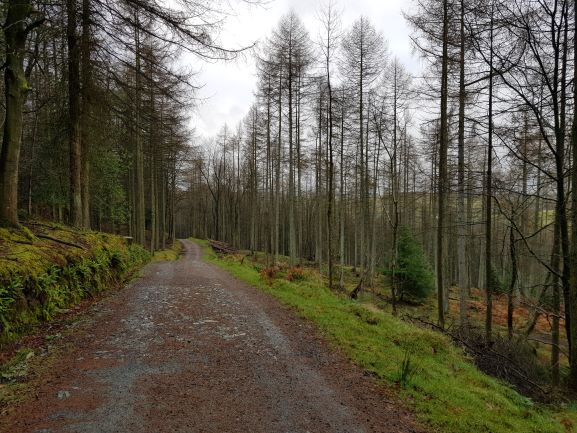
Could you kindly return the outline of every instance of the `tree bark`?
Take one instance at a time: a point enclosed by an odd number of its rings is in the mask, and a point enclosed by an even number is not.
[[[570,343],[570,374],[569,381],[573,389],[577,389],[577,171],[576,167],[577,163],[577,109],[577,91],[574,86],[574,108],[572,130],[573,165],[572,176],[572,225],[572,244],[570,268],[574,270],[570,275],[569,293],[567,299],[568,303],[565,307],[571,320],[568,326],[568,339]],[[573,48],[574,56],[577,55],[577,35],[574,35],[573,40],[574,44]],[[574,73],[573,82],[577,83],[577,68],[574,68]],[[574,8],[577,8],[577,0],[574,0]]]
[[[68,86],[69,132],[68,140],[69,144],[69,172],[70,190],[69,194],[70,204],[70,224],[76,227],[82,227],[84,222],[83,218],[82,195],[82,158],[81,125],[80,121],[81,117],[80,82],[80,48],[78,43],[77,24],[77,4],[76,0],[67,0],[66,4],[67,8],[67,35],[68,57]]]
[[[138,244],[145,245],[145,207],[144,184],[144,160],[140,130],[141,90],[141,64],[140,41],[140,35],[138,11],[135,11],[134,47],[135,51],[135,85],[134,108],[134,158],[134,180],[135,184],[134,193],[134,215],[135,239]],[[171,230],[173,233],[173,226]]]
[[[495,276],[492,261],[492,223],[493,177],[492,173],[493,151],[493,3],[491,8],[490,37],[490,55],[489,90],[488,137],[487,160],[486,183],[485,224],[485,273],[486,295],[485,334],[486,343],[490,344],[492,340],[492,297],[496,275]]]
[[[460,323],[462,327],[466,327],[468,322],[467,312],[468,290],[468,277],[466,257],[467,222],[465,208],[465,100],[466,96],[465,89],[465,1],[461,0],[460,5],[460,31],[459,98],[458,131],[458,192],[457,215],[458,230],[457,249],[459,297],[459,303]]]
[[[90,0],[82,0],[82,25],[81,48],[81,77],[82,81],[81,92],[81,125],[80,130],[82,159],[81,157],[81,191],[83,227],[89,229],[91,225],[90,202],[90,140],[91,132],[89,127],[90,121],[91,96],[92,80],[91,47],[91,24],[90,20],[91,13],[90,9],[91,7]]]
[[[447,110],[448,96],[448,23],[449,19],[448,14],[448,0],[443,0],[443,20],[442,55],[440,125],[439,156],[438,201],[437,240],[437,296],[438,324],[443,329],[445,325],[445,315],[444,298],[445,294],[444,283],[444,235],[445,213],[445,203],[448,179],[447,172],[448,136],[448,114]]]
[[[18,176],[23,120],[22,110],[29,88],[23,67],[26,50],[26,41],[32,26],[27,26],[26,21],[32,10],[30,0],[8,0],[6,20],[4,27],[4,33],[6,45],[6,56],[4,76],[5,103],[6,105],[2,147],[0,151],[0,225],[17,226],[19,222],[18,217]]]

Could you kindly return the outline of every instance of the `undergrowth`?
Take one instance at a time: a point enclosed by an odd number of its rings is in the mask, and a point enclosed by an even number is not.
[[[97,232],[79,231],[57,224],[34,222],[21,229],[0,229],[0,344],[13,340],[39,322],[51,320],[58,312],[121,281],[134,269],[149,259],[149,253],[139,245],[128,245],[122,237]]]
[[[183,249],[182,245],[177,239],[173,245],[166,249],[155,252],[152,258],[152,260],[156,262],[159,261],[171,261],[179,259]]]
[[[562,433],[574,431],[577,424],[577,409],[567,405],[547,406],[538,404],[523,396],[503,382],[481,372],[467,356],[444,335],[402,320],[376,308],[371,308],[328,290],[319,274],[308,270],[304,272],[301,278],[290,281],[280,272],[263,272],[263,265],[233,256],[217,258],[205,241],[196,241],[204,247],[206,260],[228,271],[238,278],[272,295],[285,304],[294,308],[300,315],[313,322],[332,344],[343,349],[352,361],[388,385],[396,388],[399,396],[432,431],[447,433],[489,432],[494,433]]]

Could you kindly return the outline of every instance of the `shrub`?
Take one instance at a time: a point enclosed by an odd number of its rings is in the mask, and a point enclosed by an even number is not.
[[[273,280],[274,280],[278,271],[278,267],[268,267],[263,269],[260,271],[261,277],[268,285],[271,285]]]
[[[293,267],[288,270],[286,274],[286,279],[291,282],[296,281],[301,281],[305,280],[305,275],[304,270],[300,267]]]
[[[435,289],[434,276],[420,244],[414,238],[408,228],[404,227],[400,232],[398,248],[398,267],[395,273],[395,278],[397,286],[397,295],[401,300],[408,298],[414,301],[422,301]]]

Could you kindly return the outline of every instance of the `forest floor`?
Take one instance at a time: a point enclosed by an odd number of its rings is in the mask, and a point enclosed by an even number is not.
[[[122,290],[109,293],[105,298],[89,307],[54,335],[43,335],[43,347],[21,352],[19,363],[26,372],[16,383],[0,385],[0,393],[12,395],[10,401],[0,408],[0,431],[30,433],[77,432],[155,432],[331,432],[420,432],[424,430],[396,393],[381,384],[364,369],[353,365],[342,352],[328,345],[313,325],[270,296],[232,277],[227,273],[201,260],[201,248],[189,241],[183,241],[184,253],[179,260],[153,262],[144,268],[142,276]]]

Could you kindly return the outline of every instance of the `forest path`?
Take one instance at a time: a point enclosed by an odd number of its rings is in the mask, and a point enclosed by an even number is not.
[[[201,250],[195,243],[184,240],[184,256],[179,260],[148,265],[139,279],[95,305],[76,326],[67,343],[69,347],[38,386],[35,400],[24,402],[0,423],[0,431],[26,433],[74,432],[79,433],[213,432],[314,433],[409,432],[420,431],[410,414],[373,380],[339,354],[327,347],[312,326],[268,296],[242,283],[215,267],[201,261]]]

